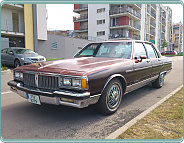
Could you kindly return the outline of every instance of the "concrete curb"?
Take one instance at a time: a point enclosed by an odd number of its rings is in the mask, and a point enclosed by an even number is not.
[[[13,72],[9,69],[7,70],[1,71],[1,73],[6,73],[6,72],[10,73]]]
[[[105,138],[106,139],[116,139],[120,134],[124,133],[124,132],[138,121],[144,117],[153,110],[161,104],[168,99],[183,87],[183,85],[182,85],[176,89],[162,99],[158,102],[146,110],[130,121],[123,126],[118,129],[114,132],[110,134],[110,135]]]

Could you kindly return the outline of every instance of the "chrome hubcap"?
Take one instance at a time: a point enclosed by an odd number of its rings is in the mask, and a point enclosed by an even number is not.
[[[164,74],[160,74],[160,85],[163,85],[164,81]]]
[[[121,95],[120,90],[120,89],[118,85],[117,84],[113,84],[115,85],[111,86],[108,92],[107,102],[109,107],[109,108],[113,108],[117,106],[119,102],[120,98],[120,93]]]

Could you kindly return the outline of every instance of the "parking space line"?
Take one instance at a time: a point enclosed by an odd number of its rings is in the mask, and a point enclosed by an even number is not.
[[[5,92],[1,93],[1,95],[5,94],[12,93],[12,91],[7,91],[9,92]]]

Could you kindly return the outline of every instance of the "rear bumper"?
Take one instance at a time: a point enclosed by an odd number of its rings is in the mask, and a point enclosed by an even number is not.
[[[90,92],[85,92],[81,93],[68,91],[64,90],[55,91],[51,92],[40,91],[39,89],[33,89],[25,87],[18,82],[12,80],[12,81],[7,82],[9,83],[7,84],[11,87],[10,90],[16,93],[22,97],[27,99],[27,97],[26,93],[30,94],[39,95],[40,99],[40,102],[43,103],[51,104],[56,105],[63,105],[70,106],[78,108],[83,108],[89,106],[89,105],[97,103],[99,99],[100,95],[101,94],[90,96]],[[61,98],[70,99],[71,99],[72,102],[61,100]]]

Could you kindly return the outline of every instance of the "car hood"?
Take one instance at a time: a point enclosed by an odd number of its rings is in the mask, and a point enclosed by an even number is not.
[[[129,61],[128,59],[114,58],[95,57],[81,57],[82,58],[63,59],[65,60],[49,61],[40,63],[36,63],[29,65],[22,66],[15,69],[15,70],[28,71],[42,72],[53,73],[58,73],[64,75],[83,76],[99,71],[105,69],[110,68],[111,65],[117,64],[120,62],[124,62]]]

